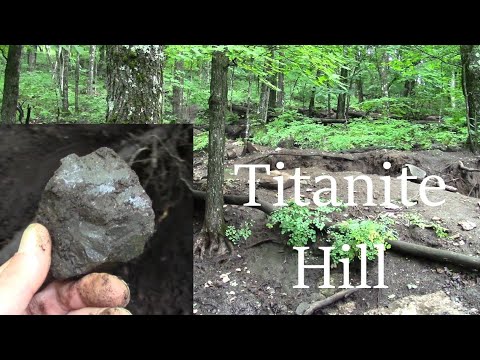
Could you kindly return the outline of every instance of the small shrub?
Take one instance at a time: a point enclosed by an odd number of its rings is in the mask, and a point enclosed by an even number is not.
[[[289,238],[288,245],[294,246],[304,246],[310,242],[314,243],[316,240],[316,231],[322,231],[325,227],[325,223],[331,220],[326,215],[333,212],[342,210],[342,208],[336,207],[320,207],[314,210],[298,205],[291,201],[285,206],[273,212],[269,217],[266,226],[271,229],[274,225],[278,224],[282,234],[288,234]]]
[[[251,229],[253,225],[253,222],[249,221],[245,221],[241,227],[237,228],[236,227],[232,225],[228,226],[227,227],[225,231],[225,235],[233,244],[238,245],[242,240],[245,241],[250,237],[252,233]]]
[[[340,223],[336,226],[335,230],[330,233],[331,237],[332,247],[331,256],[332,264],[337,264],[341,259],[348,258],[350,261],[356,258],[360,258],[361,250],[357,245],[366,244],[367,252],[367,260],[373,260],[376,258],[378,250],[375,248],[375,244],[383,244],[386,250],[392,246],[387,242],[398,238],[392,229],[390,229],[388,223],[384,221],[361,220],[357,219],[351,219]],[[346,251],[341,249],[344,244],[350,245],[350,250]]]
[[[441,226],[437,223],[427,221],[420,216],[419,214],[415,213],[408,213],[404,215],[404,219],[408,220],[407,226],[417,226],[422,229],[431,228],[435,233],[437,237],[442,238],[447,238],[449,230]]]

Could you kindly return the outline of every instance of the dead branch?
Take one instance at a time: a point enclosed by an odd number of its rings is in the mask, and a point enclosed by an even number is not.
[[[325,299],[320,301],[314,302],[307,308],[303,314],[304,315],[311,315],[315,313],[315,312],[332,304],[349,296],[360,289],[358,288],[353,288],[345,290],[344,290],[337,293]]]
[[[480,172],[480,169],[476,169],[467,167],[464,165],[462,161],[459,161],[459,168],[462,170],[469,172]]]

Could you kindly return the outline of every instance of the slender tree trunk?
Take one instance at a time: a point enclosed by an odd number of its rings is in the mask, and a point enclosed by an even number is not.
[[[452,110],[456,108],[455,89],[456,91],[456,71],[452,69],[452,73],[450,87],[450,98]]]
[[[270,91],[268,103],[268,108],[273,110],[276,106],[276,102],[277,92],[275,89],[270,88]],[[269,81],[273,86],[277,87],[277,74],[275,71],[273,74],[269,76]],[[270,51],[271,56],[272,66],[270,66],[270,68],[273,72],[273,64],[275,60],[275,51],[276,47],[272,45],[271,49],[271,53]]]
[[[359,103],[362,103],[364,100],[363,81],[362,78],[360,76],[362,75],[359,75],[359,77],[356,81],[356,85],[358,100]]]
[[[75,113],[77,113],[80,111],[79,104],[79,91],[80,71],[80,55],[78,51],[77,52],[76,60],[75,73]]]
[[[107,123],[151,123],[155,124],[161,122],[162,100],[162,75],[164,54],[162,45],[108,45],[107,50],[107,76],[106,80],[107,96]]]
[[[468,143],[472,152],[476,153],[479,149],[478,120],[480,113],[480,45],[461,45],[460,47],[462,68],[462,86],[465,98],[468,133]]]
[[[260,120],[264,123],[268,122],[267,121],[268,115],[268,107],[269,103],[270,89],[266,84],[262,82],[260,92],[260,99],[258,111]]]
[[[313,114],[315,109],[315,100],[316,90],[316,86],[313,86],[312,89],[310,97],[308,112],[310,117],[314,115]]]
[[[234,87],[235,71],[235,67],[232,67],[231,83],[230,92],[230,112],[233,112],[233,95]]]
[[[57,78],[60,97],[63,97],[63,90],[64,80],[63,82],[64,74],[64,61],[63,56],[64,54],[62,50],[64,48],[59,48],[57,54],[57,62],[56,66],[57,72]]]
[[[63,65],[64,69],[63,71],[62,102],[62,110],[65,114],[69,112],[69,76],[70,56],[70,52],[69,48],[64,47],[62,50]]]
[[[184,118],[184,101],[183,97],[184,83],[184,64],[183,60],[176,60],[174,64],[174,79],[175,81],[173,87],[172,103],[172,107],[173,113],[178,123],[183,123],[185,119]]]
[[[10,124],[14,124],[16,120],[16,114],[18,103],[19,90],[20,70],[22,50],[22,45],[10,45],[8,51],[7,61],[5,69],[1,115],[1,125]]]
[[[211,77],[209,107],[210,118],[209,127],[209,148],[207,189],[204,225],[201,234],[195,243],[194,253],[199,252],[202,257],[207,249],[210,256],[214,253],[220,255],[225,254],[228,249],[224,236],[225,227],[224,223],[223,206],[224,202],[223,197],[224,167],[225,135],[225,113],[227,104],[228,86],[228,66],[229,62],[228,58],[224,52],[216,51],[212,55]]]
[[[342,92],[338,94],[337,105],[337,111],[336,118],[339,119],[346,119],[347,117],[346,112],[347,108],[346,106],[347,90],[342,90]],[[342,67],[340,71],[340,81],[346,86],[348,83],[348,70],[346,67]]]
[[[104,76],[105,56],[105,45],[100,45],[96,47],[99,54],[99,57],[97,67],[97,75],[98,77],[102,77]]]
[[[89,62],[88,73],[87,94],[89,95],[93,95],[94,93],[94,81],[95,81],[94,77],[95,71],[94,66],[95,68],[95,63],[96,45],[90,45],[89,54]]]
[[[415,79],[410,79],[405,81],[404,86],[403,96],[405,97],[409,97],[413,95],[414,95],[414,87],[416,82]]]
[[[285,94],[285,76],[283,72],[278,73],[278,85],[279,90],[277,93],[276,103],[276,107],[282,110],[282,112],[284,108]]]
[[[252,81],[253,75],[249,73],[248,78],[248,84],[247,99],[246,120],[246,127],[245,136],[244,147],[242,151],[242,156],[246,154],[247,152],[247,146],[250,134],[250,115],[251,95]]]
[[[36,64],[37,50],[37,46],[35,45],[31,45],[27,52],[28,71],[30,72],[35,70]]]

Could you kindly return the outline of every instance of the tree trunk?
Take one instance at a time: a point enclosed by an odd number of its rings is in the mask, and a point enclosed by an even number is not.
[[[103,77],[104,68],[105,60],[105,45],[101,45],[97,47],[97,50],[99,54],[99,57],[97,65],[97,76],[99,77]]]
[[[37,46],[35,45],[31,45],[27,52],[28,70],[30,72],[35,70],[36,64],[37,50]]]
[[[404,88],[403,95],[405,97],[409,97],[413,95],[414,95],[414,88],[416,81],[413,79],[409,80],[406,80],[404,84]]]
[[[468,133],[468,144],[472,152],[476,153],[479,149],[478,126],[478,120],[480,109],[480,45],[460,45],[462,69],[462,86],[465,98]]]
[[[214,51],[212,58],[209,109],[210,120],[209,123],[209,146],[208,169],[207,190],[205,216],[205,220],[201,234],[195,243],[194,253],[200,252],[201,258],[207,249],[211,256],[214,253],[221,255],[225,254],[228,249],[224,236],[223,191],[224,173],[225,129],[225,112],[227,104],[228,82],[228,68],[229,60],[224,52]]]
[[[270,88],[270,90],[268,106],[269,109],[275,109],[277,102],[277,91],[274,89]],[[276,87],[277,85],[277,77],[276,75],[272,75],[269,80],[272,85]]]
[[[69,87],[69,74],[70,56],[70,52],[69,48],[63,47],[61,51],[62,51],[63,64],[64,70],[63,70],[62,103],[62,110],[65,114],[69,112],[69,99],[68,95]]]
[[[176,60],[174,66],[174,80],[172,100],[172,107],[173,113],[178,123],[183,123],[185,119],[184,118],[183,94],[184,84],[184,60]]]
[[[267,122],[269,101],[270,91],[269,87],[264,83],[262,82],[260,90],[260,99],[258,111],[259,117],[262,122],[265,123]]]
[[[277,86],[279,90],[276,95],[276,107],[283,110],[284,106],[285,96],[285,76],[283,66],[281,69],[280,67],[280,71],[278,74],[278,79]],[[284,53],[280,51],[279,56],[280,60],[284,58]]]
[[[359,103],[362,103],[364,100],[363,82],[363,81],[360,77],[356,80],[356,85],[358,100]]]
[[[57,60],[56,64],[57,74],[58,90],[59,88],[60,97],[63,97],[63,87],[64,81],[63,83],[64,71],[64,64],[63,53],[62,48],[59,48],[57,52]]]
[[[235,71],[235,67],[232,67],[231,83],[230,90],[230,112],[233,112],[233,95],[234,87]]]
[[[330,114],[332,109],[331,106],[331,97],[330,88],[330,84],[327,80],[327,114],[331,115]]]
[[[452,74],[450,86],[450,97],[451,105],[452,109],[455,109],[456,107],[455,91],[456,87],[456,71],[454,70],[452,70]]]
[[[248,81],[247,102],[247,106],[245,118],[246,118],[246,125],[245,138],[244,147],[242,151],[242,156],[246,154],[248,152],[247,149],[248,142],[250,134],[250,115],[251,95],[252,81],[253,75],[249,73],[248,77]]]
[[[347,117],[346,111],[347,109],[346,104],[347,94],[347,90],[342,90],[342,92],[338,94],[337,105],[337,109],[336,118],[339,119],[346,119]],[[340,73],[340,81],[346,86],[348,83],[348,70],[346,67],[342,67]]]
[[[107,97],[107,123],[157,123],[161,121],[162,94],[163,46],[159,45],[108,45],[107,50],[107,75],[106,79]]]
[[[80,55],[78,51],[77,52],[76,60],[75,75],[75,113],[77,113],[80,111],[79,104],[79,90],[80,70]]]
[[[95,71],[95,63],[96,45],[90,45],[89,54],[89,69],[88,73],[87,94],[89,95],[93,95],[95,90],[94,91]]]
[[[5,70],[2,105],[1,112],[1,125],[10,124],[14,124],[16,119],[16,114],[18,102],[19,90],[20,70],[22,49],[22,45],[9,45],[7,60]]]

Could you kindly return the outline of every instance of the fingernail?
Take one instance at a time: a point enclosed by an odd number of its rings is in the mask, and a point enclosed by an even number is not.
[[[23,233],[20,243],[18,251],[20,253],[30,253],[34,252],[37,245],[37,235],[35,229],[36,224],[30,224],[25,230]]]

